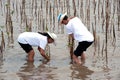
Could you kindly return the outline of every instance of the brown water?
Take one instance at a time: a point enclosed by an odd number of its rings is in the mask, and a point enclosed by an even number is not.
[[[3,54],[3,57],[1,57],[0,64],[0,80],[119,80],[120,78],[120,59],[119,52],[112,55],[111,54],[107,54],[109,55],[108,59],[108,63],[106,63],[106,60],[104,56],[97,55],[93,55],[93,47],[91,46],[86,53],[87,56],[86,63],[81,66],[75,65],[70,64],[70,61],[69,52],[68,52],[66,36],[64,35],[60,35],[58,34],[57,46],[52,45],[51,43],[50,47],[51,45],[51,58],[50,62],[48,62],[46,63],[40,55],[36,47],[35,50],[36,54],[34,59],[35,59],[34,63],[29,63],[24,59],[26,59],[26,55],[25,53],[15,41],[15,44],[16,46],[12,48],[7,48]]]
[[[63,25],[58,26],[57,17],[58,13],[67,11],[69,16],[74,15],[74,11],[73,7],[72,0],[43,0],[45,1],[39,0],[26,0],[26,4],[25,2],[26,7],[23,11],[23,13],[25,9],[25,14],[27,15],[27,19],[23,14],[23,21],[22,21],[20,13],[22,11],[20,7],[25,6],[21,4],[22,0],[10,0],[11,4],[11,11],[13,11],[13,13],[11,13],[12,18],[13,26],[14,43],[9,43],[8,41],[5,24],[6,18],[6,1],[8,0],[1,0],[0,3],[1,4],[0,9],[0,29],[4,32],[5,42],[6,45],[4,50],[3,53],[0,53],[0,80],[120,80],[120,51],[119,53],[120,47],[120,34],[118,22],[119,24],[120,22],[118,19],[120,14],[119,5],[119,0],[109,0],[110,4],[109,5],[110,18],[108,31],[108,35],[107,40],[108,38],[107,49],[107,54],[105,48],[105,42],[106,38],[105,36],[106,20],[104,21],[106,15],[105,11],[106,11],[105,5],[106,7],[106,1],[108,0],[75,0],[76,4],[76,8],[77,10],[76,15],[82,19],[82,20],[91,32],[93,33],[93,27],[95,28],[96,40],[97,41],[96,46],[94,44],[87,49],[86,54],[87,58],[85,64],[81,65],[82,66],[70,64],[69,50],[67,44],[68,46],[68,41],[66,33],[64,31]],[[24,51],[22,49],[17,42],[17,38],[20,33],[27,30],[26,28],[26,19],[30,27],[31,26],[32,26],[32,30],[30,31],[42,31],[45,29],[44,28],[40,26],[45,26],[47,27],[49,31],[54,32],[58,35],[58,39],[56,40],[57,44],[57,47],[50,43],[50,51],[51,59],[49,62],[45,62],[42,56],[38,52],[36,47],[34,47],[35,51],[35,59],[34,63],[29,63],[24,59],[26,59],[26,55]],[[75,42],[75,49],[77,45],[77,42]],[[112,29],[115,29],[115,38],[114,35],[114,30]],[[33,12],[32,9],[32,4],[33,6]],[[37,8],[35,6],[36,4]],[[47,13],[48,10],[48,15]],[[1,42],[1,37],[0,40]]]

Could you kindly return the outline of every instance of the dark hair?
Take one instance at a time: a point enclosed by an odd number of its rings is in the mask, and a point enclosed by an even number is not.
[[[47,38],[51,38],[52,39],[49,35],[48,33],[44,32],[37,32],[40,34],[47,37]]]
[[[67,20],[68,18],[67,14],[63,19],[63,20]]]

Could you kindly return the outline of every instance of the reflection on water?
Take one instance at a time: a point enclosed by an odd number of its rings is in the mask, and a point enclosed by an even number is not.
[[[1,73],[6,73],[6,70],[3,70],[2,67],[4,63],[3,64],[4,61],[3,54],[0,50],[0,80],[4,80],[4,76],[1,75]]]
[[[75,79],[86,80],[88,77],[89,79],[89,76],[95,71],[90,70],[88,67],[81,65],[73,65],[72,67],[71,65],[71,69],[74,71],[71,73],[71,78],[72,76],[73,80]]]
[[[1,69],[3,64],[3,54],[4,53],[0,52],[0,71],[1,73]]]
[[[20,69],[18,73],[17,74],[20,78],[20,80],[49,80],[47,79],[52,80],[53,80],[53,75],[55,74],[51,74],[49,73],[53,70],[51,68],[47,66],[46,68],[46,64],[47,65],[45,61],[45,63],[41,63],[40,65],[36,67],[33,62],[26,62]]]

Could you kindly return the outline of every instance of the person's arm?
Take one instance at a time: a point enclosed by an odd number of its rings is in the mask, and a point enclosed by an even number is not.
[[[46,55],[44,50],[42,48],[38,47],[38,49],[40,53],[43,57],[49,61],[50,59],[50,57]]]

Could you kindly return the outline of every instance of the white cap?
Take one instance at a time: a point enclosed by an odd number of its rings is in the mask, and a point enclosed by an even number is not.
[[[53,33],[47,32],[50,37],[54,40],[54,44],[56,45],[55,39],[56,40],[57,39],[57,35]]]
[[[57,35],[53,33],[47,32],[50,37],[54,40],[57,38]]]
[[[59,14],[57,18],[58,18],[58,22],[61,23],[63,19],[67,14],[67,12],[63,14],[61,13]]]

